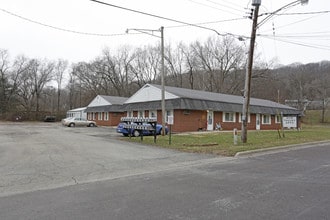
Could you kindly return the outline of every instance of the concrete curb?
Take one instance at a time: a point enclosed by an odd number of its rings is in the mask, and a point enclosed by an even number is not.
[[[321,141],[317,142],[312,142],[300,144],[289,145],[274,147],[269,148],[259,149],[248,151],[237,152],[234,157],[237,157],[251,155],[260,153],[264,153],[272,151],[274,152],[279,151],[279,152],[284,150],[285,151],[295,149],[302,149],[312,147],[324,146],[330,144],[330,141]]]

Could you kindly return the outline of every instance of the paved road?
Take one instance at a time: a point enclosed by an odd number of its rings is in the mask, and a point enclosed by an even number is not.
[[[62,186],[73,185],[79,183],[90,182],[105,179],[110,179],[143,173],[153,172],[159,170],[169,169],[197,163],[206,159],[213,159],[214,157],[210,155],[202,155],[183,153],[179,153],[175,151],[125,142],[119,141],[118,138],[121,135],[116,133],[114,128],[102,127],[91,128],[83,127],[70,128],[61,126],[59,123],[6,123],[0,122],[0,196],[43,189],[56,188]]]
[[[29,192],[9,195],[0,197],[0,219],[125,219],[232,219],[330,219],[330,143],[325,143],[314,147],[233,158],[213,158],[206,155],[184,154],[150,147],[126,145],[107,137],[103,138],[100,131],[90,130],[91,136],[98,140],[104,140],[103,144],[113,141],[126,149],[134,148],[139,160],[125,156],[120,156],[114,152],[119,149],[107,150],[101,146],[93,146],[95,150],[89,150],[87,146],[81,148],[74,146],[75,153],[81,150],[86,150],[89,155],[101,148],[106,153],[117,155],[116,163],[121,164],[121,171],[117,173],[109,166],[104,169],[113,174],[104,175],[104,170],[98,173],[105,179],[101,181],[87,181],[81,184],[67,184],[63,187],[36,191],[34,189]],[[80,173],[79,178],[83,179],[87,176],[91,179],[90,175],[82,175],[88,167],[81,161],[88,158],[81,155],[74,159],[79,159],[80,166],[73,169]],[[75,137],[75,134],[85,133],[85,130],[69,130],[70,137]],[[128,150],[123,150],[120,154],[129,155]],[[17,170],[22,169],[22,165],[14,168]],[[99,158],[107,158],[103,155],[98,155]],[[53,126],[54,130],[63,128]],[[24,163],[29,163],[30,159],[26,159]],[[144,159],[147,164],[141,165]],[[1,159],[1,167],[5,164]],[[151,169],[147,165],[156,166]],[[104,159],[105,163],[112,161]],[[89,143],[89,139],[82,140]],[[91,165],[95,162],[87,161]],[[132,171],[125,172],[125,168]],[[108,148],[115,147],[110,144]],[[5,129],[7,133],[11,129]],[[23,184],[34,185],[29,183]]]

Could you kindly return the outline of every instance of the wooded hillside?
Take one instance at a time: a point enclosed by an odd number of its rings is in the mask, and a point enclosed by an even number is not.
[[[85,106],[97,95],[107,95],[129,97],[146,83],[160,84],[160,70],[161,60],[159,46],[148,46],[141,48],[132,48],[128,46],[123,46],[118,51],[103,50],[101,54],[92,61],[69,64],[67,60],[60,60],[54,61],[29,58],[23,55],[15,58],[11,58],[8,51],[0,48],[0,119],[15,119],[18,115],[26,120],[39,120],[46,115],[56,115],[60,118],[64,117],[66,110]],[[165,84],[171,86],[239,95],[243,94],[245,74],[246,50],[234,38],[210,38],[205,42],[197,41],[188,45],[181,43],[175,46],[167,45],[165,53]],[[330,61],[323,61],[318,63],[302,64],[297,63],[287,66],[282,66],[275,68],[268,64],[260,62],[257,56],[254,65],[251,95],[256,98],[261,98],[283,103],[287,100],[295,100],[300,108],[304,107],[306,100],[322,102],[324,112],[329,109],[330,85]]]

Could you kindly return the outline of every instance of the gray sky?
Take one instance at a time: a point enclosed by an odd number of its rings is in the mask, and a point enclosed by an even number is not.
[[[181,24],[99,4],[88,0],[58,0],[54,1],[44,0],[0,0],[0,19],[1,23],[0,48],[8,50],[12,58],[19,54],[23,54],[31,58],[66,59],[72,62],[89,61],[100,55],[103,48],[108,47],[114,51],[122,45],[130,45],[138,47],[150,44],[154,45],[158,43],[160,39],[144,34],[125,34],[126,28],[159,29],[161,25],[165,27],[165,42],[175,44],[181,41],[187,43],[197,40],[203,41],[211,36],[217,36],[215,31],[186,26],[180,27],[173,27]],[[306,63],[330,60],[330,13],[322,13],[320,14],[307,14],[274,16],[258,29],[258,33],[266,36],[257,36],[257,49],[263,61],[268,61],[276,58],[278,63],[285,64],[296,62]],[[251,7],[251,1],[247,0],[123,0],[102,0],[105,2],[193,24],[220,21],[216,23],[202,25],[223,34],[228,33],[236,35],[250,36],[252,21],[243,18],[248,11],[247,7]],[[324,0],[310,0],[308,4],[304,6],[298,5],[280,13],[300,13],[324,11],[330,10],[330,1]],[[260,9],[260,14],[274,11],[291,2],[287,0],[262,0],[262,5]],[[62,29],[85,33],[113,35],[122,34],[117,36],[103,36],[79,34],[47,27],[32,22],[30,20]],[[18,19],[17,15],[31,20]],[[260,21],[267,16],[260,16]]]

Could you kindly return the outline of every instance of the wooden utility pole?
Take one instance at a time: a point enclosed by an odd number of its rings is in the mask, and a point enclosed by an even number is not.
[[[252,5],[255,6],[254,12],[252,29],[250,42],[248,59],[247,64],[245,80],[244,95],[244,99],[242,113],[242,130],[241,139],[243,143],[247,143],[247,127],[249,110],[250,98],[250,93],[252,73],[253,62],[254,50],[256,35],[257,25],[258,19],[259,7],[261,4],[261,0],[253,0]]]
[[[165,72],[164,55],[164,29],[163,25],[160,29],[161,35],[161,100],[162,118],[162,136],[166,135],[165,134],[165,126],[166,118],[165,120],[166,115],[165,104]]]

